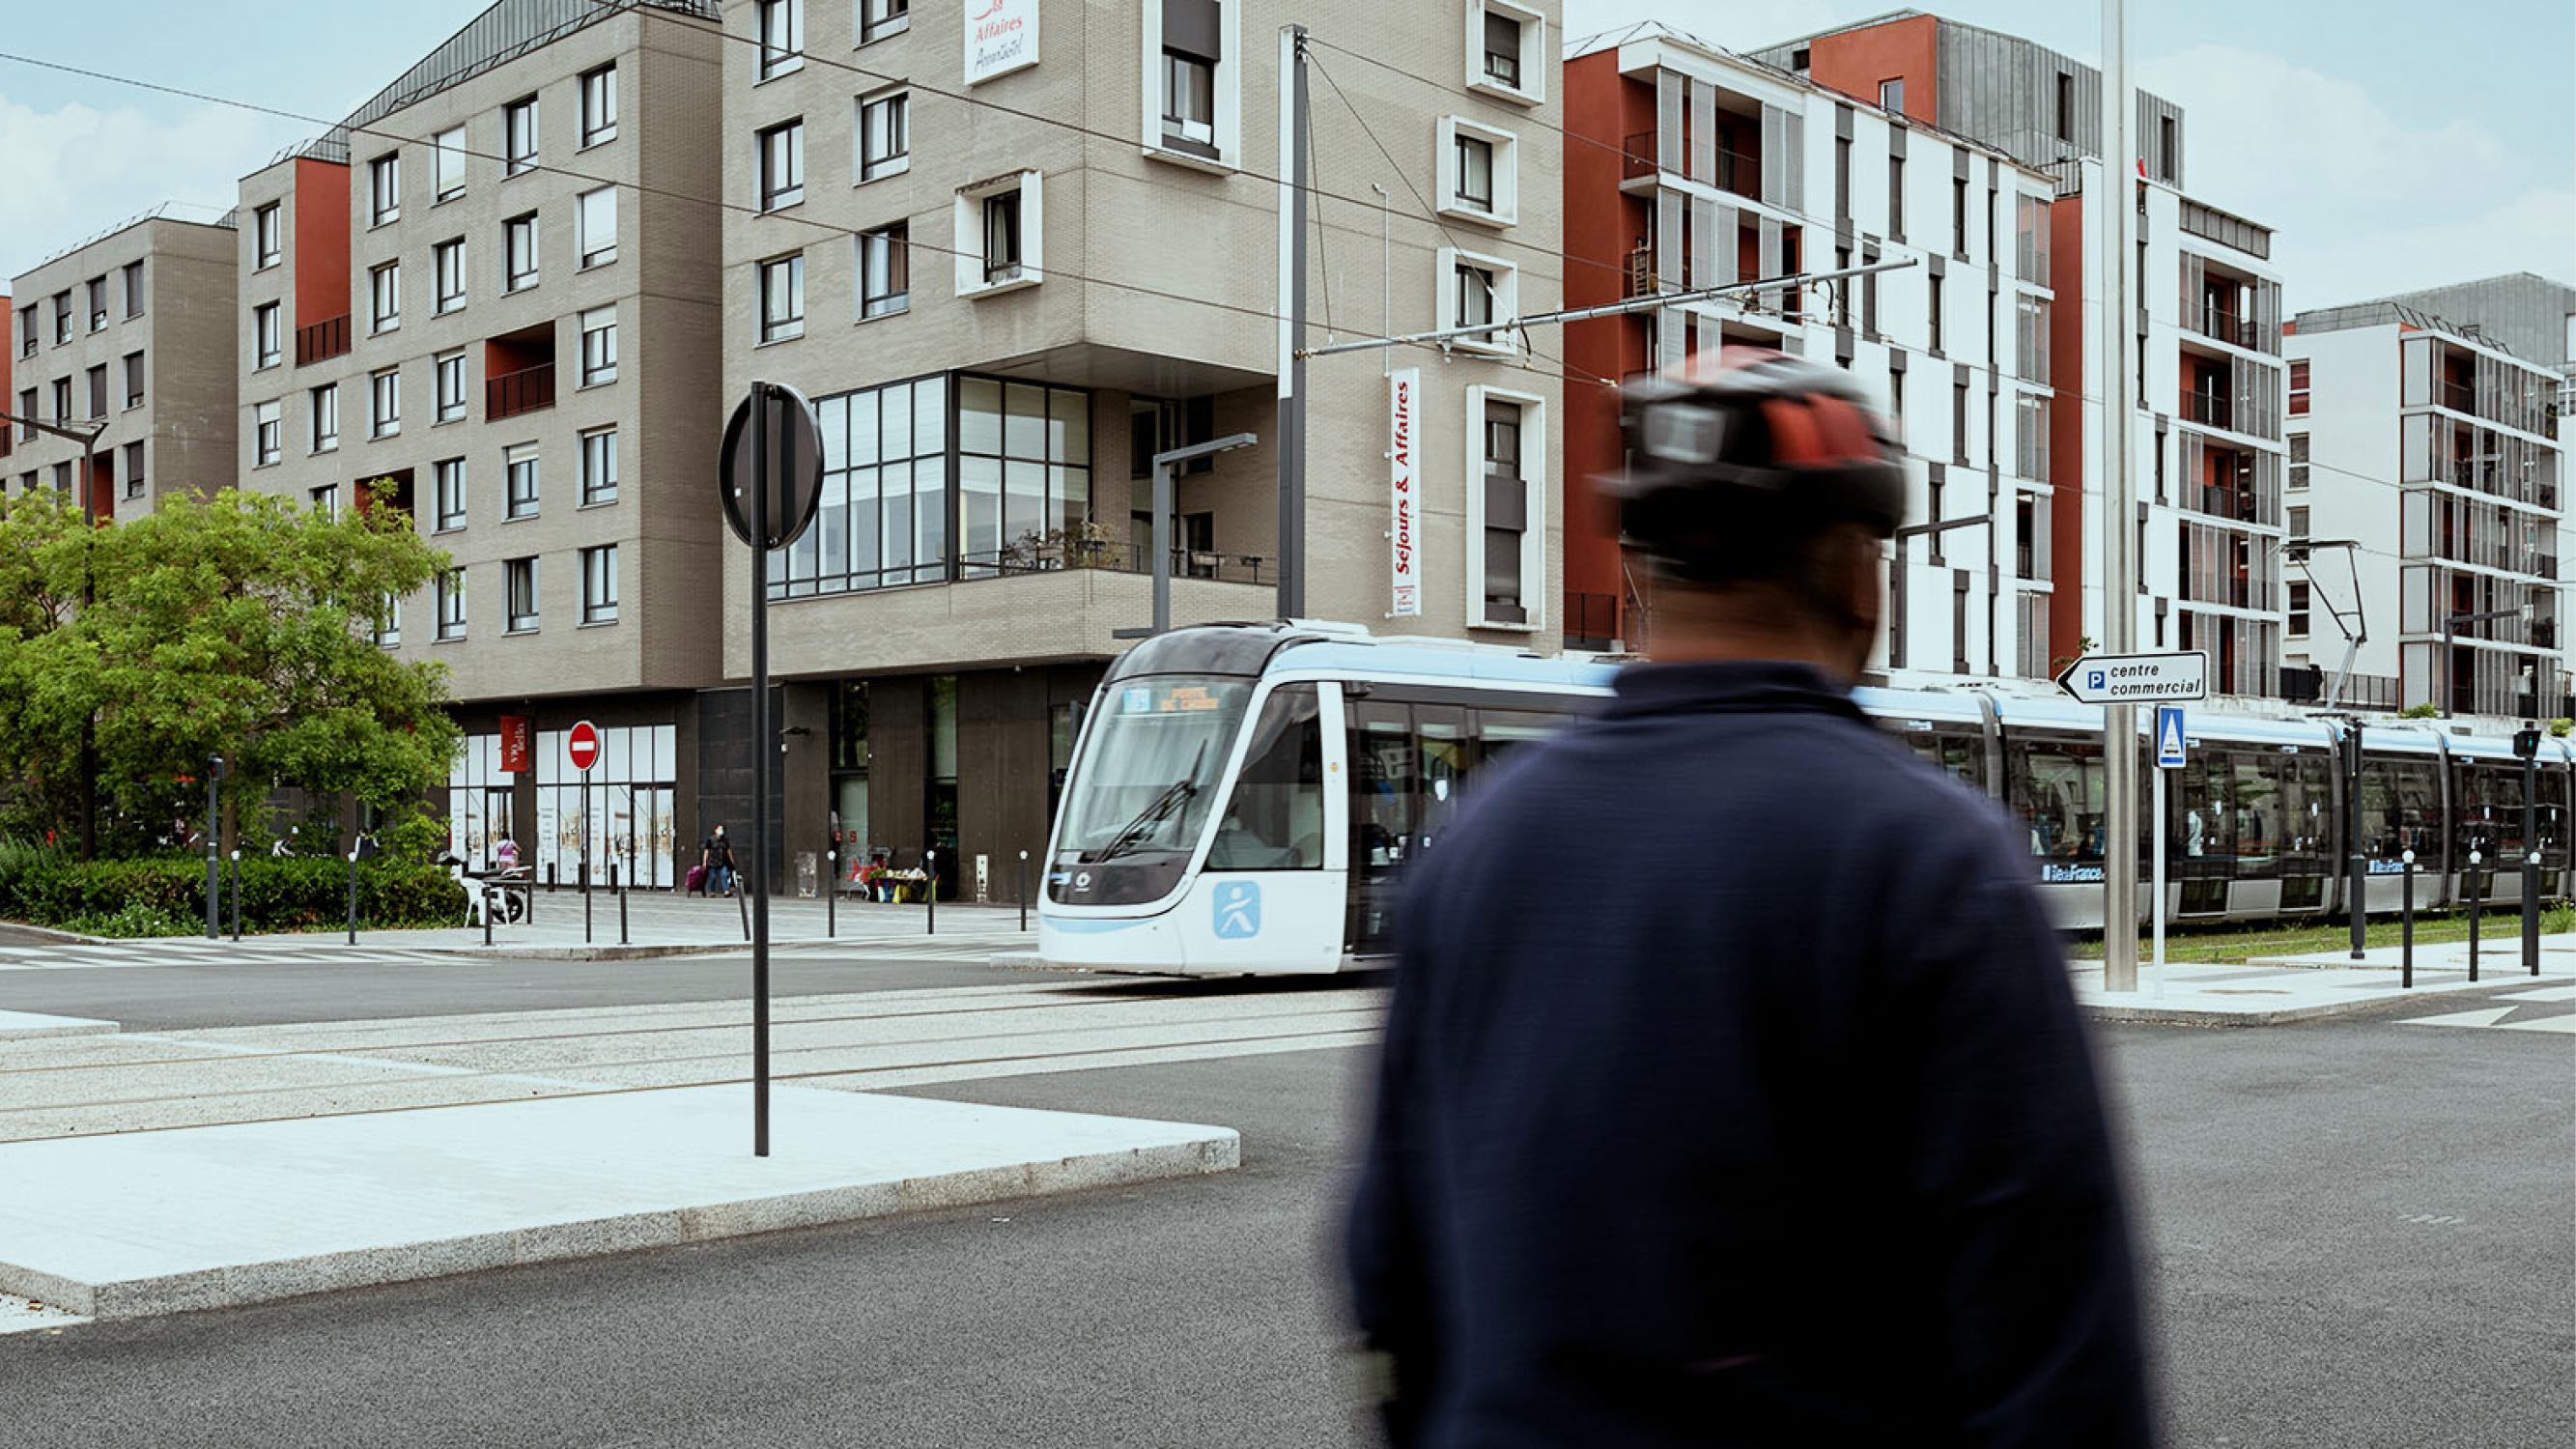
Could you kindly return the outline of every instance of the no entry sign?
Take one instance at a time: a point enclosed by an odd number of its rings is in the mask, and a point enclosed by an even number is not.
[[[600,738],[594,726],[586,720],[575,724],[567,734],[566,747],[568,761],[574,770],[586,772],[594,767],[600,757]]]

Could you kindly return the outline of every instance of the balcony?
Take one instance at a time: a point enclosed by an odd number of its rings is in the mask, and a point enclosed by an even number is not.
[[[1632,249],[1627,258],[1625,298],[1634,298],[1654,295],[1662,290],[1656,267],[1654,248],[1643,246]]]
[[[555,365],[550,362],[491,378],[486,383],[486,418],[498,420],[553,407],[556,401]]]
[[[2223,394],[2186,389],[2180,394],[2180,411],[2184,420],[2201,425],[2259,437],[2278,437],[2278,422],[2269,409],[2234,399]]]
[[[2264,350],[2262,331],[2257,325],[2233,312],[2205,305],[2196,317],[2189,319],[2191,330],[2202,336],[2250,350]]]
[[[2433,400],[2438,405],[2461,413],[2475,415],[2475,390],[2468,384],[2446,381],[2434,384]]]
[[[351,316],[347,313],[316,323],[296,329],[295,366],[302,367],[347,354],[351,349]]]
[[[1090,569],[1129,574],[1151,574],[1154,556],[1151,547],[1089,539],[1031,536],[995,551],[963,553],[959,559],[959,578],[969,580],[1076,569]],[[1171,550],[1170,577],[1274,587],[1278,582],[1276,561],[1257,556],[1176,547]]]
[[[1667,173],[1682,175],[1733,194],[1759,199],[1760,165],[1757,157],[1722,147],[1714,148],[1714,177],[1690,175],[1687,156],[1692,147],[1686,141],[1683,147],[1685,159],[1678,165],[1668,168],[1660,163],[1661,151],[1657,132],[1649,131],[1628,135],[1623,143],[1622,183],[1657,177]]]

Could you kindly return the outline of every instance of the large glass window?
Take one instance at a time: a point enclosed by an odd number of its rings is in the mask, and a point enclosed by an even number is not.
[[[959,379],[959,485],[964,577],[985,577],[1011,569],[1044,567],[1063,557],[1063,546],[1090,514],[1089,395],[1083,391],[977,377]]]
[[[2105,781],[2100,742],[2026,737],[2014,745],[2010,761],[2012,803],[2027,822],[2031,853],[2058,868],[2091,872],[2063,878],[2099,880],[2104,855]]]
[[[2367,758],[2362,768],[2362,830],[2364,853],[2375,860],[2400,861],[2405,850],[2417,851],[2419,869],[2439,871],[2440,772],[2435,760]]]
[[[1250,680],[1151,675],[1112,686],[1088,731],[1075,775],[1082,787],[1067,798],[1049,876],[1051,898],[1072,904],[1116,904],[1155,900],[1173,888],[1210,817],[1213,792],[1253,688]]]
[[[947,391],[944,377],[932,377],[818,399],[815,410],[822,432],[825,475],[816,521],[792,547],[769,555],[771,596],[785,599],[947,579]]]
[[[1206,866],[1212,870],[1320,869],[1323,862],[1324,814],[1320,713],[1314,686],[1300,684],[1279,687],[1264,705],[1228,805],[1219,820]]]

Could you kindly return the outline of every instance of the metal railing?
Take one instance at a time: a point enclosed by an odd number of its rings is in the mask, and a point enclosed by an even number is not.
[[[1150,547],[1100,540],[1031,538],[995,550],[963,553],[958,559],[959,579],[968,580],[1082,569],[1092,569],[1128,574],[1151,574],[1153,555]],[[1173,578],[1265,585],[1278,583],[1276,561],[1265,557],[1176,547],[1170,551],[1170,573]]]
[[[1628,135],[1623,142],[1623,181],[1658,175],[1667,171],[1679,175],[1688,175],[1689,152],[1695,148],[1685,143],[1681,163],[1670,167],[1662,166],[1659,132],[1649,131]],[[1758,157],[1722,148],[1714,148],[1715,177],[1699,178],[1723,191],[1753,197],[1752,187],[1758,177]]]
[[[492,378],[487,381],[486,415],[489,420],[498,420],[554,406],[556,399],[555,364],[549,362]]]
[[[2263,328],[2231,311],[2205,305],[2198,316],[2191,321],[2192,330],[2201,335],[2250,350],[2263,350]]]
[[[351,351],[351,314],[345,314],[296,328],[295,365],[301,367],[346,354]]]

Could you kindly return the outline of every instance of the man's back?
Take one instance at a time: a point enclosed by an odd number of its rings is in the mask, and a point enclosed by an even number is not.
[[[1353,1262],[1362,1326],[1397,1355],[1401,1411],[1429,1444],[2143,1443],[2145,1422],[2124,1231],[2092,1077],[2057,951],[1993,811],[1888,744],[1812,669],[1753,662],[1631,670],[1611,711],[1508,768],[1440,839],[1409,883],[1377,1134],[1355,1208]]]

